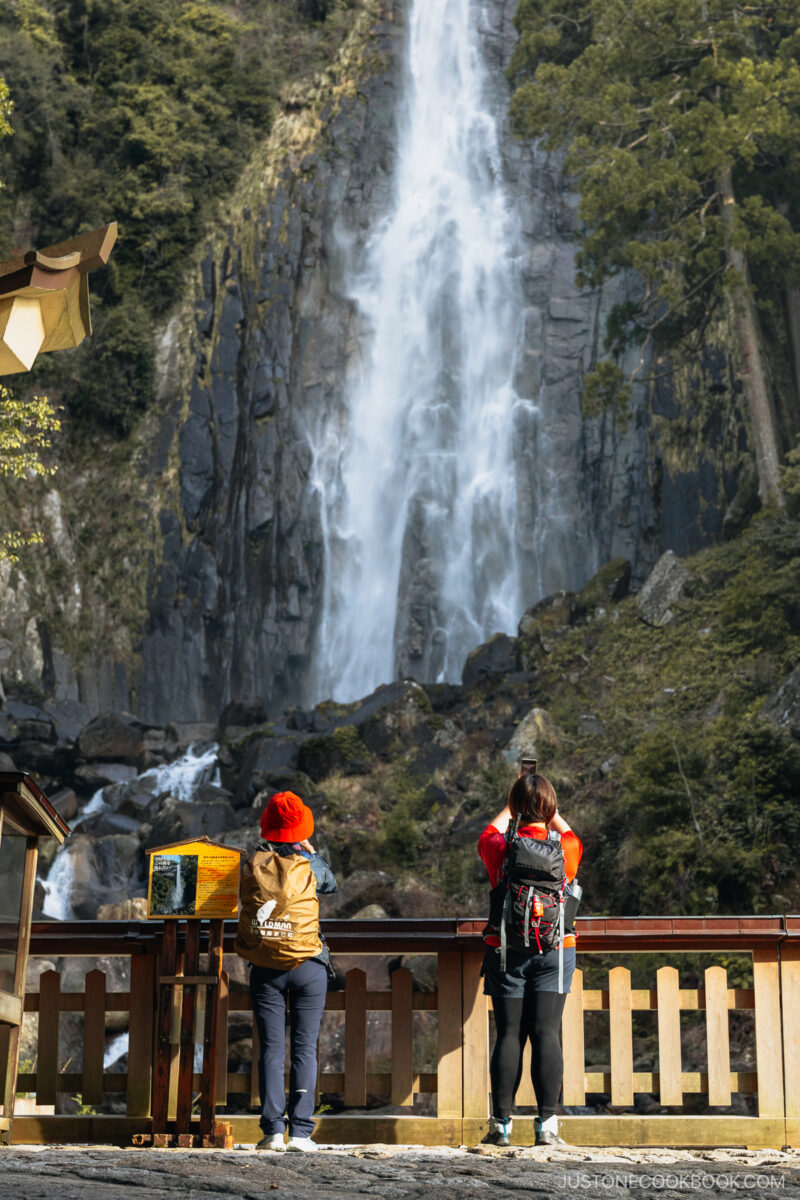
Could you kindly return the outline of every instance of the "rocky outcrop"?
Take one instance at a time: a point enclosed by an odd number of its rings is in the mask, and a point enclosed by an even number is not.
[[[315,451],[339,409],[344,381],[363,353],[365,333],[345,278],[390,204],[397,103],[401,93],[406,0],[360,0],[347,46],[316,87],[299,92],[253,160],[205,247],[183,307],[172,316],[159,341],[159,385],[136,458],[127,466],[137,485],[129,505],[132,537],[138,536],[137,504],[154,510],[155,531],[133,555],[147,564],[147,614],[135,606],[96,656],[72,635],[83,600],[74,580],[75,548],[57,490],[47,495],[47,531],[61,572],[32,583],[7,564],[0,565],[0,670],[44,693],[86,701],[92,709],[130,710],[153,726],[214,720],[229,699],[252,696],[273,716],[287,704],[312,703],[309,680],[319,619],[323,562]],[[727,487],[701,446],[694,458],[665,453],[665,428],[685,432],[679,400],[662,381],[654,391],[655,425],[643,385],[635,389],[633,418],[624,430],[610,416],[582,421],[580,400],[583,375],[597,358],[605,315],[626,296],[627,281],[598,292],[575,287],[576,198],[568,189],[557,158],[516,142],[505,128],[501,164],[520,220],[518,259],[525,314],[525,334],[516,383],[520,395],[537,398],[537,470],[517,496],[522,540],[535,558],[537,522],[546,521],[554,551],[537,564],[537,594],[524,598],[528,605],[557,592],[577,592],[600,564],[617,555],[628,561],[634,583],[641,582],[664,545],[686,554],[720,531]],[[405,563],[397,649],[398,671],[415,670],[423,643],[436,636],[428,569],[421,559]],[[489,105],[502,121],[509,101],[504,71],[514,46],[513,3],[490,0],[482,8],[481,33],[493,83]],[[263,759],[260,771],[294,770],[294,764]],[[718,388],[727,387],[724,364],[714,365]]]
[[[688,570],[672,551],[667,551],[658,561],[636,597],[636,609],[640,616],[648,625],[661,626],[668,623],[675,617],[671,607],[678,600],[682,593],[689,576]]]

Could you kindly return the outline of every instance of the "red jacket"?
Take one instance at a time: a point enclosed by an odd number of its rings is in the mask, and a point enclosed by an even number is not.
[[[479,837],[478,852],[487,869],[491,886],[497,886],[506,848],[506,836],[490,824]],[[560,835],[565,864],[565,873],[569,883],[575,878],[582,855],[583,849],[581,841],[571,830]],[[518,827],[518,835],[544,840],[548,834],[544,828],[531,825]],[[564,939],[564,946],[575,945],[574,936],[566,935]],[[486,941],[488,945],[499,945],[499,938],[488,937]]]

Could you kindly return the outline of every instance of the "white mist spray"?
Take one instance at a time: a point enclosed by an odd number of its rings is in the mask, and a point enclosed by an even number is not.
[[[514,391],[515,366],[522,341],[522,301],[517,272],[519,233],[504,190],[497,123],[487,103],[487,80],[476,26],[480,8],[470,0],[412,0],[409,11],[407,79],[399,117],[395,195],[389,216],[375,232],[351,292],[367,334],[362,361],[348,384],[341,412],[326,414],[313,440],[325,555],[324,592],[315,661],[315,696],[351,700],[392,679],[401,668],[425,680],[458,679],[468,651],[497,631],[512,632],[536,585],[537,554],[518,537],[519,504],[537,507],[533,475],[539,419],[535,404]]]

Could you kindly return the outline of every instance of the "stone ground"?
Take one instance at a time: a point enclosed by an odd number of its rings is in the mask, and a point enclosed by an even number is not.
[[[800,1200],[800,1152],[728,1150],[634,1150],[585,1148],[489,1150],[375,1146],[327,1148],[314,1155],[257,1153],[249,1145],[232,1151],[138,1150],[91,1146],[15,1147],[0,1150],[0,1197],[19,1200],[271,1200],[355,1200],[362,1197],[438,1197],[449,1200],[488,1196],[495,1200],[518,1200],[525,1196],[579,1197],[590,1200],[612,1196],[637,1198],[656,1193],[664,1199],[696,1195],[751,1197],[777,1194],[790,1200]]]

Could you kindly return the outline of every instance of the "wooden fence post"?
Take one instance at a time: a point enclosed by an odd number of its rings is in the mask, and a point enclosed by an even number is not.
[[[630,971],[623,967],[615,967],[609,971],[609,1024],[611,1087],[611,1103],[616,1106],[628,1106],[633,1104],[633,1068],[631,986]]]
[[[60,976],[54,969],[41,974],[39,997],[38,1055],[36,1086],[36,1105],[55,1105],[57,1088],[60,996]]]
[[[784,942],[781,948],[781,985],[783,1020],[786,1123],[787,1144],[793,1147],[800,1145],[800,943]]]
[[[345,1070],[344,1105],[351,1107],[365,1107],[366,1100],[366,973],[357,967],[347,971],[345,986]]]
[[[84,1105],[100,1105],[103,1101],[103,1083],[105,1034],[106,974],[102,971],[95,969],[85,974],[84,993],[82,1099]]]
[[[413,978],[409,970],[402,968],[393,971],[391,980],[391,1104],[403,1106],[413,1105]]]
[[[480,975],[484,951],[464,951],[462,983],[463,1061],[463,1091],[464,1101],[463,1114],[465,1118],[488,1119],[489,1111],[488,1009],[488,1001],[483,991]]]
[[[438,1025],[437,1070],[437,1117],[461,1117],[463,1113],[462,1027],[461,1022],[462,988],[462,955],[460,951],[446,951],[438,953],[437,974],[437,1021]]]
[[[131,1117],[145,1117],[151,1114],[152,1102],[155,1011],[157,1003],[158,990],[155,977],[156,959],[152,954],[131,955],[130,972],[130,1009],[127,1096],[127,1114]]]
[[[580,1106],[585,1105],[585,1057],[584,1034],[583,993],[583,973],[581,969],[575,969],[570,992],[567,997],[562,1018],[562,1039],[564,1066],[563,1079],[563,1105]]]
[[[724,967],[716,966],[705,969],[706,1026],[708,1081],[708,1102],[710,1106],[729,1106],[731,1102],[729,1028],[727,986],[727,973]]]
[[[657,972],[657,1015],[658,1037],[659,1087],[660,1103],[665,1106],[679,1106],[683,1104],[679,976],[678,969],[664,965]]]
[[[758,1082],[758,1112],[760,1117],[780,1117],[784,1116],[783,1052],[781,1031],[780,978],[777,949],[754,949],[753,961],[756,1057]]]

